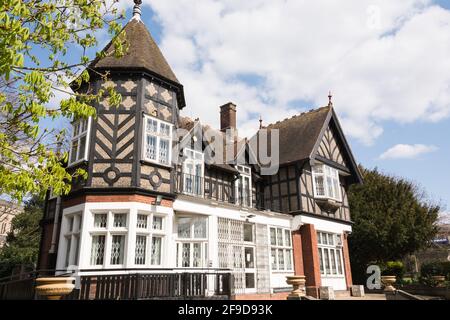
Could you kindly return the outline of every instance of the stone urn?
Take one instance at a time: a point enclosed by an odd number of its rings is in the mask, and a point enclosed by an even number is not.
[[[306,281],[306,277],[302,275],[296,276],[298,275],[294,276],[287,276],[287,281],[286,279],[287,284],[292,285],[293,289],[291,293],[289,294],[288,299],[299,299],[304,296],[306,295],[305,288]]]
[[[437,287],[442,287],[444,285],[446,278],[447,277],[439,275],[437,276],[433,276],[431,277],[433,281],[434,282],[435,282]]]
[[[74,282],[76,278],[70,277],[48,277],[44,278],[36,278],[36,286],[35,288],[37,295],[45,297],[49,300],[60,300],[62,296],[68,295],[72,292],[75,287]]]
[[[395,289],[393,286],[393,285],[396,281],[396,276],[391,276],[387,275],[385,276],[381,276],[381,280],[384,285],[384,291],[395,291]]]

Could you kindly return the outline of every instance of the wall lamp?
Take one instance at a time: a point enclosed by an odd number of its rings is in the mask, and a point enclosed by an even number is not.
[[[157,195],[157,196],[156,198],[152,204],[155,205],[160,205],[162,201],[162,197],[161,195]]]

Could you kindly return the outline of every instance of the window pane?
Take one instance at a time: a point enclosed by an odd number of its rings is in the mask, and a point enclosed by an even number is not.
[[[341,251],[340,249],[336,251],[337,253],[337,258],[338,270],[338,274],[342,275],[343,273],[342,262]]]
[[[320,270],[321,274],[324,274],[323,257],[323,249],[321,248],[319,248],[319,256]]]
[[[316,192],[316,196],[325,196],[324,180],[323,176],[317,176],[316,174],[315,178]]]
[[[283,250],[279,249],[278,252],[278,262],[279,270],[284,270],[285,268],[284,258],[284,254]]]
[[[270,237],[271,245],[276,245],[276,229],[274,228],[270,228]]]
[[[328,234],[328,245],[334,245],[334,235],[332,234]]]
[[[159,237],[153,237],[152,240],[152,244],[151,263],[153,265],[160,265],[161,263],[161,251],[162,239]]]
[[[148,133],[157,133],[157,121],[153,120],[154,119],[147,118],[147,127],[146,129]]]
[[[86,139],[87,136],[85,134],[84,136],[80,138],[80,144],[79,146],[77,160],[84,159],[85,157]]]
[[[182,258],[181,256],[182,263],[182,267],[190,267],[190,243],[183,243],[182,246],[182,254],[181,252]]]
[[[317,165],[319,166],[314,166],[313,168],[313,172],[315,173],[319,173],[319,174],[323,173],[323,166],[321,165]]]
[[[159,152],[159,162],[164,164],[168,164],[169,162],[169,140],[164,139],[160,139]]]
[[[201,244],[199,243],[193,243],[193,267],[200,267],[202,266],[201,259]]]
[[[78,122],[74,122],[73,127],[73,137],[74,137],[78,136],[80,131],[79,132],[80,126],[80,121],[76,121]]]
[[[118,265],[123,264],[124,248],[124,242],[125,236],[121,235],[113,235],[112,239],[111,248],[111,259],[110,263],[113,265]]]
[[[104,256],[105,244],[105,236],[101,235],[102,236],[94,236],[92,237],[91,258],[91,265],[103,265]]]
[[[332,274],[337,274],[336,263],[336,261],[335,250],[331,249],[330,251],[330,255],[331,263]]]
[[[277,249],[271,249],[271,262],[272,270],[277,270],[277,260],[276,262],[277,254]]]
[[[156,147],[157,139],[156,137],[151,135],[147,135],[146,140],[145,153],[145,157],[152,160],[156,160]]]
[[[327,249],[323,249],[324,253],[325,267],[326,274],[331,274],[329,259],[329,250]]]
[[[78,265],[79,246],[80,242],[79,240],[79,236],[75,236],[73,237],[74,239],[75,253],[74,257],[74,261],[72,262],[74,265]]]
[[[146,241],[147,237],[145,236],[137,235],[136,237],[135,256],[135,264],[139,265],[143,265],[145,264],[146,256]]]
[[[70,257],[71,241],[71,236],[70,236],[65,240],[67,240],[66,255],[65,265],[68,267],[70,262]]]
[[[290,247],[291,245],[291,235],[289,230],[284,230],[285,234],[285,246]]]
[[[339,180],[336,178],[333,179],[334,194],[336,199],[340,200],[340,191]]]
[[[68,231],[71,232],[73,231],[74,223],[74,217],[72,216],[73,217],[68,217]]]
[[[163,218],[161,217],[154,216],[153,219],[153,224],[152,226],[154,230],[162,230],[162,224]]]
[[[126,214],[114,214],[114,219],[113,226],[117,228],[127,227],[126,226]]]
[[[292,250],[285,250],[285,254],[286,268],[288,270],[292,270]]]
[[[144,229],[148,228],[147,227],[147,222],[148,216],[143,214],[138,214],[137,217],[137,225],[136,223],[137,228]]]
[[[283,236],[282,229],[278,228],[277,229],[277,245],[279,246],[283,246]]]
[[[253,242],[253,225],[251,224],[244,224],[244,241],[249,242]]]
[[[107,224],[107,214],[95,214],[94,217],[94,227],[97,228],[106,228]]]
[[[333,198],[335,197],[333,193],[332,181],[331,177],[328,176],[326,182],[327,180],[327,194],[325,194],[329,197]]]
[[[253,248],[247,247],[244,249],[245,259],[245,268],[255,268],[254,261],[254,252]]]
[[[328,243],[328,238],[326,233],[322,233],[322,243],[325,245],[329,244]]]
[[[317,232],[317,240],[318,244],[322,244],[322,233],[321,232]]]
[[[170,137],[170,126],[167,124],[161,123],[160,126],[160,134],[167,137]]]
[[[78,139],[72,141],[71,153],[71,157],[70,162],[72,163],[76,161],[77,159],[78,142]]]
[[[207,237],[206,234],[206,218],[198,218],[194,219],[194,238],[199,239],[197,238],[201,238],[202,239]]]
[[[181,238],[191,238],[191,219],[189,218],[179,218],[178,221],[178,237]]]

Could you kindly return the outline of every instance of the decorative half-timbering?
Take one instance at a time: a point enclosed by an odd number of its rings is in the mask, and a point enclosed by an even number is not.
[[[71,171],[83,167],[88,173],[88,179],[74,181],[72,191],[65,197],[47,196],[44,234],[41,241],[40,269],[71,269],[88,270],[95,275],[109,275],[112,269],[117,276],[132,270],[145,270],[145,276],[138,279],[154,279],[156,287],[164,287],[163,279],[170,277],[157,273],[171,268],[170,280],[177,281],[176,274],[196,274],[188,289],[208,297],[226,289],[230,295],[257,294],[286,296],[291,289],[286,283],[286,276],[304,273],[308,280],[308,286],[314,290],[322,286],[331,286],[338,290],[347,290],[351,283],[348,257],[345,253],[347,233],[352,231],[347,191],[351,183],[361,183],[361,177],[332,105],[303,113],[267,126],[269,132],[279,131],[279,141],[269,141],[279,144],[279,169],[269,175],[264,174],[260,162],[255,160],[256,151],[246,138],[239,137],[237,126],[237,106],[230,102],[220,106],[220,130],[179,114],[185,104],[183,88],[140,18],[140,1],[136,0],[133,19],[124,27],[130,51],[119,60],[110,55],[94,61],[89,69],[110,74],[106,82],[92,73],[90,82],[79,89],[93,92],[112,87],[122,96],[119,107],[111,106],[107,96],[95,105],[97,117],[75,121],[68,166]],[[103,50],[110,52],[110,44]],[[223,149],[217,142],[225,142]]]

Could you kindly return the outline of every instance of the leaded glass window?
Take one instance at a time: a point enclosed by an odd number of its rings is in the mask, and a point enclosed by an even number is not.
[[[107,214],[95,214],[94,217],[94,227],[97,228],[106,228],[107,226]]]
[[[119,265],[123,264],[124,252],[124,248],[125,236],[123,235],[114,235],[112,236],[111,249],[111,255],[110,264],[113,265]]]
[[[114,221],[113,226],[116,228],[125,228],[126,226],[127,215],[125,214],[114,214]]]
[[[152,237],[152,243],[151,260],[151,264],[154,265],[160,265],[161,263],[161,256],[162,238],[160,237]]]
[[[320,270],[322,275],[335,275],[340,276],[344,275],[342,255],[342,239],[340,234],[336,234],[325,232],[321,232],[317,232],[318,245],[320,264]]]
[[[146,248],[147,236],[137,235],[136,237],[135,256],[135,264],[138,265],[145,265],[146,261]]]
[[[321,164],[315,166],[312,168],[314,189],[315,196],[319,198],[328,198],[336,200],[341,202],[341,194],[339,178],[339,171],[326,165]]]
[[[293,250],[292,248],[291,233],[289,229],[269,227],[269,231],[270,235],[271,253],[271,266],[272,270],[289,271],[293,270],[292,258]]]
[[[89,134],[90,122],[90,118],[86,119],[81,119],[73,123],[73,136],[71,142],[70,152],[69,157],[69,165],[77,163],[83,160],[87,160],[87,138]]]
[[[148,215],[142,214],[138,214],[137,217],[137,223],[136,225],[138,229],[146,229],[147,227],[147,225]]]
[[[98,236],[94,236],[92,237],[91,258],[91,265],[103,265],[104,261],[105,245],[105,237],[104,235],[100,235]]]
[[[153,219],[153,229],[156,230],[162,230],[163,226],[162,223],[163,225],[163,219],[162,217],[154,216]]]

